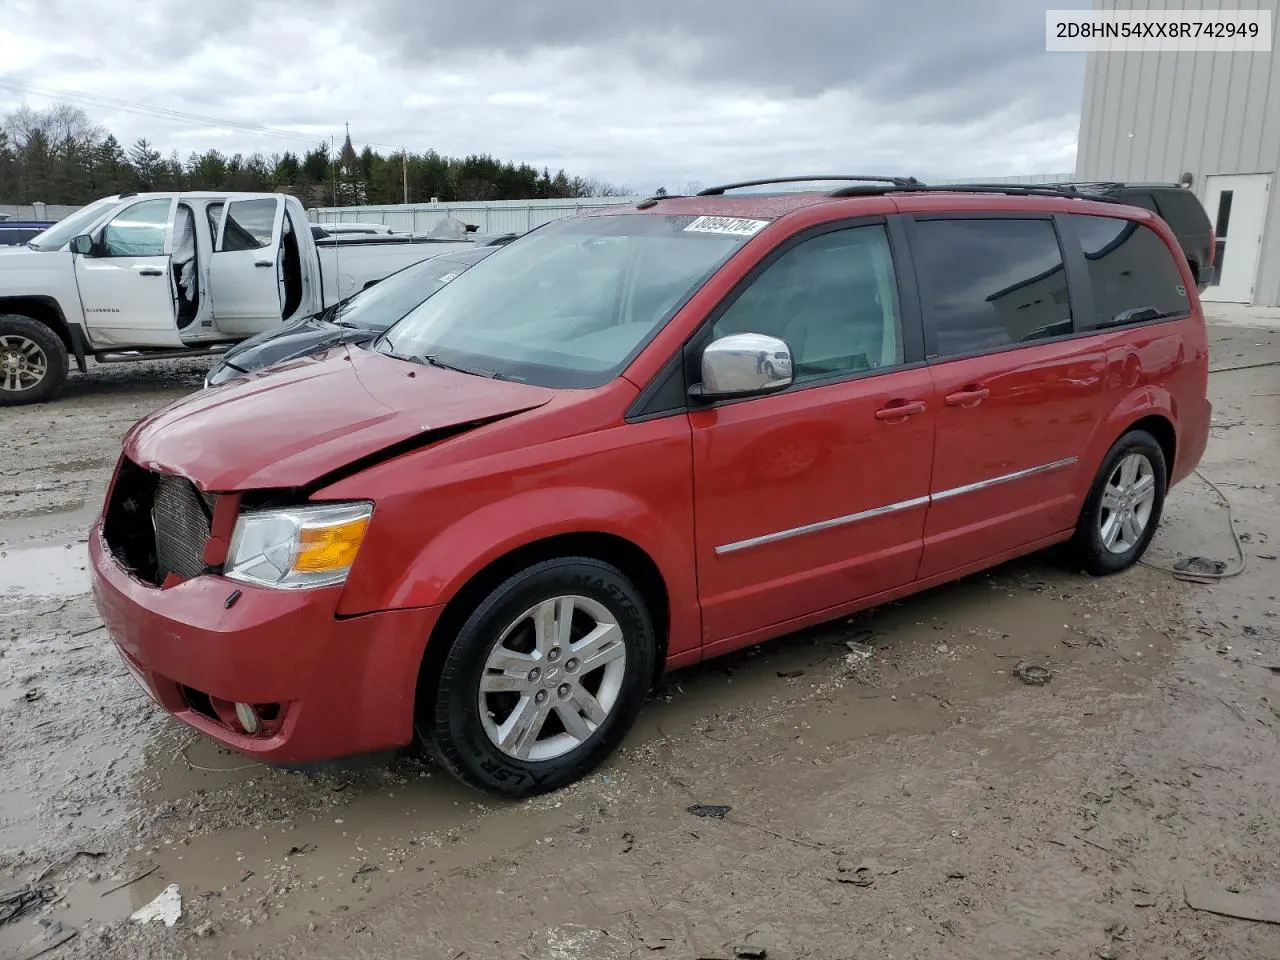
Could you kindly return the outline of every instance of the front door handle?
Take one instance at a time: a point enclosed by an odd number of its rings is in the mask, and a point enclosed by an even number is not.
[[[138,270],[138,274],[141,276],[163,276],[163,271],[157,268],[147,267]]]
[[[975,407],[988,397],[990,393],[989,388],[973,385],[969,385],[961,390],[945,395],[945,403],[950,406],[963,407]]]
[[[925,402],[920,400],[910,401],[895,400],[891,402],[884,407],[876,411],[874,415],[876,419],[889,422],[900,422],[910,417],[924,413],[927,409]]]
[[[266,268],[274,266],[274,261],[267,261],[261,260],[255,262],[254,266],[260,268]]]

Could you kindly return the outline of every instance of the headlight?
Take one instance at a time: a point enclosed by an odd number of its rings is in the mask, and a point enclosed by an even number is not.
[[[224,570],[226,577],[244,582],[293,589],[333,585],[344,581],[355,559],[373,513],[373,503],[353,502],[244,513],[237,520]]]

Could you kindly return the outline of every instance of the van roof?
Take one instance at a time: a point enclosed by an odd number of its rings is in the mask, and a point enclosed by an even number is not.
[[[985,183],[930,185],[908,178],[848,175],[749,181],[708,188],[693,196],[671,195],[655,196],[624,207],[611,206],[582,211],[585,217],[635,212],[775,220],[801,209],[821,204],[838,204],[849,207],[851,216],[856,212],[1005,211],[1085,212],[1114,215],[1121,202],[1091,190],[1079,190],[1070,185],[989,184]],[[729,192],[737,190],[810,181],[845,181],[845,185],[830,189],[788,189],[770,192]]]

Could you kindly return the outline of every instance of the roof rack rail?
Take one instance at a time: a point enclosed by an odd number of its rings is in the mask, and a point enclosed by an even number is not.
[[[1178,182],[1153,180],[1151,181],[1075,181],[1062,186],[1070,186],[1083,190],[1114,189],[1171,188],[1183,189]]]
[[[894,184],[880,187],[861,185],[852,185],[835,189],[828,194],[832,198],[904,192],[921,193],[957,193],[964,194],[977,193],[1000,194],[1015,196],[1037,196],[1082,199],[1098,202],[1123,203],[1123,201],[1103,195],[1089,193],[1078,189],[1073,185],[1042,184],[1038,185],[975,182],[967,184],[909,185]]]
[[[680,194],[657,194],[646,198],[636,203],[636,209],[643,210],[651,208],[662,200],[682,198],[686,195]]]
[[[906,177],[858,175],[827,175],[823,176],[794,176],[760,179],[736,182],[709,187],[698,192],[696,196],[722,196],[726,191],[749,187],[779,184],[824,181],[850,181],[862,183],[878,183],[898,187],[904,187],[921,184],[915,177]]]

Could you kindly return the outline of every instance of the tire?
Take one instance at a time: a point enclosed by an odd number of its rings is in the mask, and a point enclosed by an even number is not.
[[[451,642],[427,709],[417,718],[418,737],[438,762],[464,782],[488,793],[525,798],[556,789],[583,777],[610,755],[634,722],[654,676],[657,645],[651,616],[637,587],[618,568],[590,557],[566,557],[536,563],[502,583],[471,612]],[[573,644],[566,650],[558,630],[567,618]],[[584,647],[584,637],[593,635],[593,647]]]
[[[66,379],[68,370],[67,350],[60,336],[48,326],[28,317],[14,314],[1,314],[0,319],[0,406],[13,406],[44,402],[50,400]]]
[[[1123,435],[1108,452],[1094,480],[1079,519],[1071,547],[1075,558],[1092,576],[1105,576],[1127,569],[1143,556],[1158,528],[1167,491],[1168,470],[1163,450],[1157,440],[1147,431],[1135,430]],[[1127,489],[1128,475],[1124,472],[1132,466],[1134,489]],[[1129,513],[1140,527],[1140,531],[1123,521]]]

